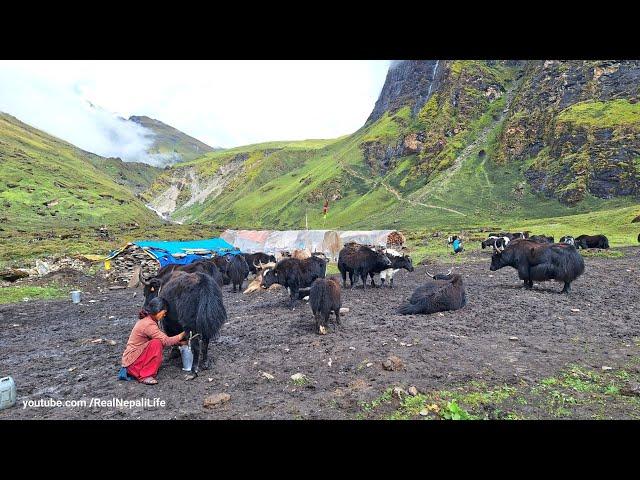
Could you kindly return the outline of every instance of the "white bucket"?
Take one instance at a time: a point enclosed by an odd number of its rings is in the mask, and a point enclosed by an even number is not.
[[[11,376],[0,378],[0,410],[11,407],[16,404],[16,395],[17,397],[16,386]]]
[[[79,291],[71,291],[71,298],[74,304],[76,304],[80,303],[81,299],[81,292]]]
[[[181,354],[183,366],[182,371],[191,371],[193,363],[193,353],[188,345],[183,345],[179,347],[179,349]]]

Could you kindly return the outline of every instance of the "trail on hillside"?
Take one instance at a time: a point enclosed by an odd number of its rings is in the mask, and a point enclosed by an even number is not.
[[[473,151],[486,142],[488,136],[504,119],[513,99],[518,86],[520,82],[515,82],[505,93],[505,105],[498,118],[494,120],[482,130],[474,140],[463,149],[461,153],[457,156],[452,166],[445,171],[438,179],[438,185],[445,185],[461,167],[469,157]],[[345,164],[342,160],[338,159],[338,163],[345,172],[353,176],[362,180],[372,188],[376,188],[379,184],[396,197],[401,202],[414,206],[443,210],[463,216],[467,216],[466,214],[454,209],[421,202],[425,196],[429,194],[433,195],[434,191],[427,191],[420,193],[416,199],[408,198],[404,197],[399,191],[389,185],[382,179],[374,179],[368,178],[358,172]],[[492,185],[483,167],[484,176],[488,186]],[[481,165],[484,167],[486,158]]]
[[[519,83],[515,82],[505,93],[505,104],[498,118],[494,120],[482,130],[474,140],[464,148],[460,154],[456,158],[452,166],[442,173],[437,179],[437,184],[442,187],[447,184],[454,174],[458,171],[474,150],[486,142],[488,136],[497,126],[501,124],[510,108],[511,104]],[[429,192],[422,192],[418,197],[418,201],[428,194],[433,194],[434,190]],[[482,164],[487,184],[491,184],[484,170],[485,158]]]
[[[377,187],[379,182],[388,192],[392,194],[400,201],[415,206],[421,206],[427,208],[439,209],[449,211],[463,216],[467,215],[456,210],[445,207],[423,203],[408,199],[403,197],[401,193],[389,185],[383,180],[373,180],[370,178],[365,177],[350,167],[346,165],[339,159],[338,162],[343,170],[353,176],[362,180],[368,184],[373,184],[372,189]]]
[[[428,208],[440,209],[444,210],[464,216],[467,215],[456,210],[445,207],[422,203],[414,200],[405,198],[395,189],[382,181],[382,186],[388,191],[393,194],[401,201],[410,204],[414,206],[420,206]]]

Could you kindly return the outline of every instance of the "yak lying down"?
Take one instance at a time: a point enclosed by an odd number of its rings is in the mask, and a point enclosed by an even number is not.
[[[429,314],[437,312],[461,309],[466,305],[466,298],[464,284],[461,275],[457,274],[451,274],[451,270],[445,274],[432,275],[428,273],[432,280],[416,289],[409,300],[400,307],[399,314]]]

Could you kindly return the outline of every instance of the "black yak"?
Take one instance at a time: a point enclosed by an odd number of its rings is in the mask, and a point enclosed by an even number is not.
[[[223,286],[223,277],[213,261],[209,259],[201,259],[186,265],[174,264],[170,264],[161,268],[155,276],[147,280],[143,278],[141,271],[139,278],[144,287],[144,297],[149,296],[152,292],[157,291],[174,272],[181,271],[188,273],[196,273],[198,272],[207,274],[213,277],[216,282],[219,286]]]
[[[528,238],[528,240],[533,241],[539,243],[547,243],[551,244],[554,243],[554,237],[552,236],[538,235],[533,235]]]
[[[257,275],[260,268],[260,263],[264,264],[276,262],[276,257],[262,252],[257,252],[252,254],[244,253],[242,255],[245,259],[247,263],[252,274]]]
[[[349,244],[340,250],[338,258],[338,268],[342,276],[343,284],[343,288],[346,288],[346,276],[348,272],[352,289],[354,286],[354,274],[356,278],[356,283],[359,276],[362,280],[364,289],[366,289],[366,282],[367,276],[371,275],[372,286],[376,286],[372,275],[381,272],[391,267],[392,263],[384,252],[384,249],[354,244]]]
[[[248,276],[250,269],[245,259],[242,255],[228,255],[224,257],[227,263],[225,272],[233,286],[233,292],[236,292],[236,284],[238,287],[238,292],[241,292],[244,281]]]
[[[211,260],[215,263],[223,277],[223,285],[229,285],[231,282],[230,278],[227,273],[228,260],[227,260],[226,256],[216,256]]]
[[[318,278],[312,283],[309,294],[309,302],[316,322],[316,326],[320,334],[325,334],[327,330],[327,325],[331,311],[335,314],[335,320],[336,326],[341,325],[340,319],[341,297],[341,291],[339,283],[335,279],[329,278]]]
[[[156,295],[166,300],[169,306],[167,314],[162,321],[162,328],[169,337],[184,331],[188,334],[185,338],[190,339],[190,343],[193,350],[193,360],[192,373],[197,374],[200,368],[208,369],[210,365],[208,354],[209,341],[218,337],[220,329],[227,319],[226,310],[224,306],[220,287],[210,275],[203,273],[187,273],[183,271],[174,271],[168,277],[159,290],[150,291],[145,297],[145,308]]]
[[[607,237],[603,235],[581,235],[575,238],[575,244],[577,248],[586,249],[591,248],[610,249]]]
[[[461,309],[466,305],[466,297],[464,284],[461,275],[457,274],[451,274],[451,270],[446,274],[442,274],[432,275],[426,272],[433,280],[417,288],[413,293],[409,301],[400,306],[399,311],[400,314],[429,314],[437,312]]]
[[[384,285],[385,280],[389,279],[389,284],[390,288],[393,288],[393,276],[401,269],[405,269],[410,272],[415,271],[410,256],[404,255],[397,251],[389,248],[385,250],[385,253],[391,262],[391,268],[384,270],[380,272],[381,284]],[[370,273],[372,280],[373,282],[373,273]]]
[[[510,266],[517,269],[519,278],[523,280],[525,288],[533,288],[533,281],[557,280],[564,283],[563,293],[569,293],[571,289],[571,283],[584,272],[584,260],[575,247],[567,244],[547,244],[539,243],[529,240],[520,240],[511,244],[503,251],[495,251],[492,257],[490,270],[495,271],[506,266]]]
[[[263,271],[263,278],[261,287],[266,289],[275,283],[277,283],[289,289],[290,297],[290,307],[293,307],[301,289],[309,288],[317,278],[324,278],[326,275],[326,260],[317,256],[312,256],[302,260],[290,257],[285,258],[279,261],[274,268],[268,268]]]

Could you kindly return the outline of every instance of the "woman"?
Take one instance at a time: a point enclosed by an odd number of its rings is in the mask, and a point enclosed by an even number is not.
[[[158,322],[166,315],[168,308],[167,301],[157,296],[149,304],[148,309],[141,312],[141,318],[134,326],[122,357],[122,368],[126,369],[126,373],[144,384],[153,385],[159,383],[155,377],[161,365],[163,347],[188,343],[182,340],[186,334],[182,332],[177,335],[170,337],[159,329]]]

